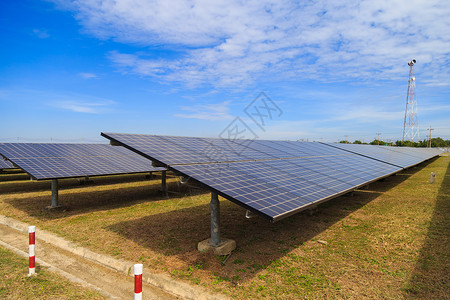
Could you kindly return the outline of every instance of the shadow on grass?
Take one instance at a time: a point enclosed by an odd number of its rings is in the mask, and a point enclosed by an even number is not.
[[[6,170],[0,170],[0,183],[3,182],[8,182],[22,180],[29,180],[30,178],[30,176],[26,173],[20,169],[8,169]]]
[[[149,184],[137,186],[127,186],[127,183],[117,186],[100,190],[92,190],[91,185],[83,187],[77,186],[76,188],[62,190],[59,194],[59,204],[63,206],[61,209],[49,210],[46,207],[50,205],[51,199],[50,194],[35,196],[32,195],[10,200],[4,200],[4,202],[24,212],[33,217],[50,220],[58,219],[90,212],[100,211],[114,209],[151,201],[167,200],[167,196],[160,191],[161,184],[158,176],[156,179],[149,181]],[[179,189],[175,182],[168,182],[169,189],[175,190],[179,190],[179,193],[171,194],[170,198],[180,198],[185,196],[186,191]],[[204,191],[198,191],[198,193],[204,193]]]
[[[90,177],[90,183],[83,183],[85,178],[70,178],[58,180],[60,189],[80,188],[82,186],[98,186],[122,183],[142,181],[160,180],[162,175],[153,173],[152,179],[148,178],[148,173],[143,173],[141,174],[134,174],[112,175],[106,176]],[[21,181],[15,181],[1,182],[0,186],[2,194],[11,193],[21,193],[41,191],[49,191],[51,188],[51,180],[33,181],[23,179],[29,179],[28,174],[26,178],[21,178]]]
[[[450,240],[450,164],[448,164],[442,183],[440,187],[433,213],[428,229],[427,237],[421,250],[418,261],[415,268],[410,281],[405,290],[405,297],[409,298],[424,299],[449,299],[450,291],[450,249],[449,251]]]

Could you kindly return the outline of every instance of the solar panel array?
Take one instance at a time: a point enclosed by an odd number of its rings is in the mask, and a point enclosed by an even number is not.
[[[0,158],[0,170],[7,169],[13,169],[15,168],[12,163],[6,160]]]
[[[133,173],[156,171],[165,170],[162,168],[156,168],[152,167],[150,162],[142,156],[122,147],[115,147],[105,144],[61,144],[39,143],[0,143],[0,154],[5,158],[9,160],[29,174],[33,179],[52,179],[91,176]]]
[[[278,159],[298,157],[319,156],[346,155],[351,155],[347,151],[331,148],[318,143],[303,143],[287,141],[278,141],[258,140],[241,142],[240,140],[234,141],[224,139],[208,138],[166,136],[133,134],[110,134],[102,133],[102,135],[113,140],[142,155],[166,165],[196,164],[241,161]]]
[[[407,168],[416,165],[441,153],[441,151],[434,149],[421,148],[403,147],[380,146],[376,145],[355,144],[331,143],[328,145],[362,155],[404,168]]]
[[[262,213],[273,221],[289,215],[331,197],[339,195],[376,179],[398,172],[400,168],[354,155],[343,155],[338,158],[334,156],[330,157],[310,157],[278,160],[239,162],[218,164],[176,165],[174,169],[210,187],[223,196],[248,208]]]
[[[254,141],[148,135],[106,133],[102,133],[103,136],[132,150],[180,174],[194,179],[226,198],[271,220],[275,221],[371,182],[398,172],[408,165],[412,165],[436,155],[427,151],[421,154],[415,152],[387,150],[375,147],[364,148],[366,154],[362,155],[360,150],[341,148],[334,145],[318,143],[258,140]],[[377,156],[371,159],[370,155]]]

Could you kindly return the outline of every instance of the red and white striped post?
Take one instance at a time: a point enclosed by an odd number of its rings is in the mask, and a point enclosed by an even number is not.
[[[35,226],[30,226],[28,227],[29,237],[29,272],[28,276],[35,274]]]
[[[135,280],[134,287],[134,299],[137,300],[142,300],[142,278],[143,268],[143,264],[135,264],[134,267],[134,276]]]

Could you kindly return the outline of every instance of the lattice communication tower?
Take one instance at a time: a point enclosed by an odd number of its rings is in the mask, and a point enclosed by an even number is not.
[[[416,93],[415,77],[414,72],[414,65],[416,62],[415,58],[408,63],[410,67],[408,85],[406,103],[405,115],[404,120],[403,137],[403,141],[408,140],[413,141],[414,143],[415,139],[419,140],[419,128],[417,108]]]

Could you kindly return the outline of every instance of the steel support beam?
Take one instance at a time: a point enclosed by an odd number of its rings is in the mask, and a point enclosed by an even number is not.
[[[211,194],[210,210],[211,216],[211,242],[212,246],[216,246],[220,245],[221,241],[220,234],[220,204],[217,193],[213,192]]]
[[[51,204],[50,208],[54,208],[59,207],[58,196],[58,180],[56,179],[52,179],[51,186],[52,195],[51,196]]]
[[[167,186],[166,181],[166,171],[162,171],[161,176],[161,190],[163,194],[167,196],[168,194]]]
[[[236,247],[236,241],[229,239],[221,238],[220,229],[220,204],[217,193],[213,192],[211,194],[210,210],[211,226],[211,237],[198,243],[198,250],[201,252],[206,252],[211,251],[217,255],[229,255]]]

